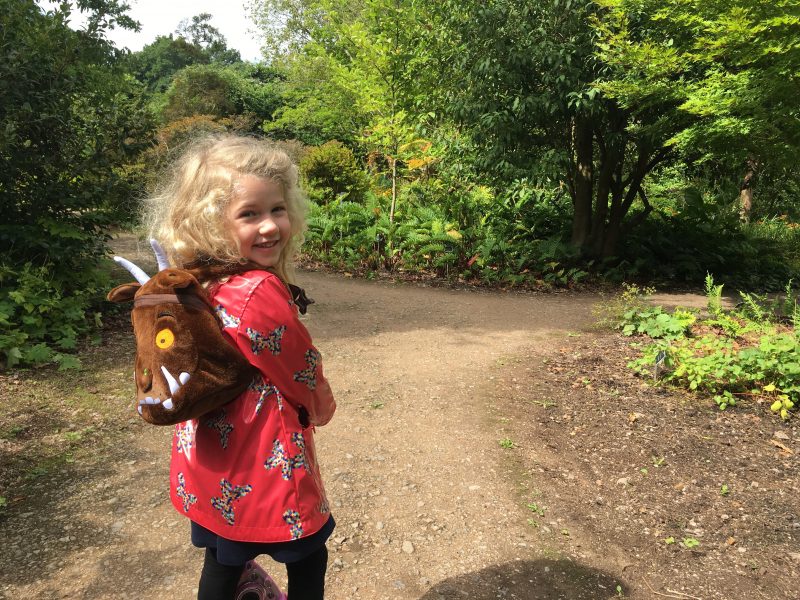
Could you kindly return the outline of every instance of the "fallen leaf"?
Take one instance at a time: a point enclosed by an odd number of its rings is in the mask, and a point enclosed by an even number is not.
[[[770,443],[775,446],[781,450],[780,454],[783,456],[789,456],[793,455],[793,451],[782,443],[775,439],[770,439]]]

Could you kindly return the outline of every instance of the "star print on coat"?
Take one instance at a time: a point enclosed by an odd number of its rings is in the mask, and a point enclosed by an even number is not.
[[[316,386],[316,368],[321,356],[316,350],[310,349],[305,352],[304,358],[309,367],[305,369],[294,373],[293,377],[295,381],[306,384],[310,390],[314,390]]]
[[[168,489],[175,514],[191,520],[216,535],[246,543],[284,543],[296,539],[304,539],[324,528],[334,510],[333,498],[327,499],[315,449],[315,427],[330,422],[336,403],[324,373],[324,357],[316,359],[315,369],[301,374],[316,358],[307,350],[317,350],[295,307],[288,307],[289,297],[286,285],[273,273],[259,269],[211,283],[208,288],[211,307],[225,307],[215,318],[225,337],[256,368],[244,385],[245,390],[231,402],[194,420],[181,423],[171,430],[171,463]],[[259,355],[255,356],[252,350],[254,339],[246,333],[248,328],[262,334]],[[187,501],[188,511],[184,509],[184,496],[191,493],[197,502]],[[280,354],[274,356],[269,347],[270,334],[276,330],[271,343]],[[235,325],[226,315],[239,319],[238,326],[222,329],[224,325]],[[192,428],[191,445],[188,451],[189,431],[182,432],[190,423]],[[178,495],[179,473],[184,475],[184,483]],[[313,379],[314,390],[306,384]],[[283,446],[273,447],[276,439]]]
[[[185,427],[178,427],[176,430],[176,434],[177,452],[189,455],[189,452],[193,445],[193,430],[192,423],[188,422]]]
[[[281,339],[286,329],[286,325],[281,325],[268,334],[263,334],[256,330],[248,327],[246,330],[247,335],[251,341],[251,350],[253,354],[257,356],[265,347],[274,355],[280,354],[281,350]]]
[[[274,385],[266,383],[261,376],[257,376],[248,387],[249,390],[255,391],[261,393],[257,402],[255,411],[256,415],[260,414],[263,404],[268,397],[273,394],[276,396],[277,403],[279,411],[283,411],[283,397],[279,390]]]
[[[279,468],[283,479],[288,481],[292,478],[292,469],[305,468],[306,464],[305,455],[305,443],[302,433],[296,432],[291,435],[292,442],[300,449],[300,453],[293,457],[289,456],[280,441],[276,439],[273,444],[273,454],[266,460],[264,465],[267,470],[275,468]]]
[[[233,506],[233,502],[240,499],[253,490],[252,485],[234,486],[224,478],[220,480],[221,497],[211,497],[211,503],[213,507],[221,512],[223,518],[229,525],[233,526],[235,521]]]
[[[240,323],[240,319],[230,315],[222,305],[217,305],[214,309],[217,315],[221,321],[224,328],[237,328]]]
[[[230,423],[226,421],[226,413],[225,409],[220,409],[219,413],[215,416],[210,418],[205,421],[205,425],[219,432],[220,436],[220,443],[223,449],[227,449],[229,438],[229,434],[234,430],[234,426]]]
[[[283,513],[283,520],[289,525],[292,539],[299,539],[303,534],[303,529],[300,518],[300,514],[296,510],[289,509]]]
[[[191,505],[197,503],[197,497],[193,494],[191,494],[186,491],[184,474],[182,472],[177,475],[178,483],[176,489],[176,493],[183,503],[183,509],[187,513]]]

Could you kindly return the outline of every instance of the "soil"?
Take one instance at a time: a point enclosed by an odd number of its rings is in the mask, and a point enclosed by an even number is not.
[[[800,432],[793,421],[783,424],[755,401],[721,413],[711,401],[661,387],[626,370],[631,340],[593,328],[592,308],[599,298],[591,294],[523,294],[445,289],[302,272],[298,280],[316,301],[305,321],[324,357],[326,373],[337,395],[338,411],[332,422],[316,432],[320,463],[338,525],[331,539],[326,597],[332,600],[416,598],[422,600],[467,598],[490,599],[794,599],[800,598],[800,516],[798,506]],[[82,351],[83,371],[64,374],[48,368],[0,374],[0,494],[7,502],[0,510],[0,597],[4,598],[193,599],[203,554],[188,542],[188,522],[170,506],[167,489],[171,429],[146,425],[134,412],[129,375],[134,351],[125,313],[111,319],[102,343]],[[283,569],[264,556],[263,565],[284,585]],[[126,240],[117,243],[119,253],[134,256],[136,247]],[[703,302],[686,294],[677,303]]]

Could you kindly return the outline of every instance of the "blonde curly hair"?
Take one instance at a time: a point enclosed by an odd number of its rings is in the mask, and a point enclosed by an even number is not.
[[[265,140],[228,134],[220,135],[216,134],[200,138],[191,143],[175,163],[163,184],[154,195],[145,201],[144,220],[150,235],[161,243],[173,264],[179,268],[200,264],[234,264],[243,262],[242,252],[225,219],[226,209],[234,196],[237,182],[244,176],[251,175],[268,179],[281,185],[291,226],[291,236],[274,270],[286,283],[293,282],[293,260],[302,243],[305,224],[306,203],[298,184],[298,169],[285,152]]]

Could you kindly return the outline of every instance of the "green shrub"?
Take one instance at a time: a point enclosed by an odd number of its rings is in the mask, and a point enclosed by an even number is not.
[[[255,132],[264,119],[269,118],[278,105],[274,84],[263,82],[257,68],[246,66],[241,67],[216,64],[194,64],[186,67],[174,74],[168,89],[161,100],[164,104],[160,111],[163,120],[167,122],[198,115],[207,115],[219,118],[232,118],[250,115],[249,131]]]
[[[58,361],[63,368],[76,362],[66,352],[74,348],[80,335],[95,321],[85,316],[98,294],[95,267],[106,251],[107,232],[131,212],[129,201],[137,187],[127,179],[126,164],[148,139],[151,125],[140,87],[119,68],[116,51],[104,37],[109,21],[126,28],[135,25],[115,2],[81,2],[80,9],[90,25],[78,32],[68,27],[76,2],[63,2],[43,8],[32,0],[3,2],[3,42],[0,46],[0,81],[14,83],[2,86],[0,109],[0,284],[0,366]]]
[[[446,221],[441,211],[434,208],[418,207],[408,209],[406,213],[399,213],[400,222],[391,239],[404,269],[432,271],[438,276],[447,277],[454,272],[458,272],[461,262],[465,259],[461,249],[463,236],[454,224]]]
[[[368,181],[366,176],[351,150],[338,141],[331,141],[309,150],[300,162],[300,170],[304,186],[310,198],[319,204],[325,205],[336,200],[355,202],[363,202],[365,194],[368,188]]]
[[[326,205],[321,205],[311,202],[307,219],[308,229],[306,233],[305,251],[315,258],[335,267],[354,270],[379,268],[383,261],[382,250],[378,241],[378,223],[380,219],[380,210],[374,211],[372,206],[346,201],[336,201]]]
[[[516,285],[534,282],[538,285],[570,286],[588,274],[578,266],[576,252],[557,235],[544,239],[537,237],[559,226],[561,209],[549,206],[550,194],[524,181],[516,182],[499,203],[489,189],[481,186],[445,188],[440,180],[425,186],[417,182],[403,186],[394,221],[390,224],[385,206],[389,199],[370,193],[365,194],[363,203],[348,201],[344,195],[328,202],[314,202],[312,197],[306,248],[311,256],[337,267],[368,271],[381,268],[423,272],[441,277],[475,278],[485,282]],[[525,217],[520,223],[509,220],[518,217]]]
[[[796,278],[800,270],[800,227],[784,218],[777,218],[743,224],[728,197],[707,199],[698,190],[686,189],[684,202],[658,209],[643,223],[622,240],[617,259],[604,267],[607,277],[618,280],[636,279],[653,282],[683,282],[701,286],[707,272],[711,272],[731,285],[741,289],[760,290],[778,290],[789,278]]]
[[[4,367],[57,362],[60,369],[79,367],[79,361],[67,352],[75,349],[80,336],[100,325],[100,313],[93,309],[102,293],[108,286],[107,278],[98,271],[79,274],[74,283],[80,283],[80,289],[54,276],[53,269],[48,266],[36,267],[28,263],[20,268],[0,264],[0,360]]]
[[[728,311],[721,307],[719,298],[722,286],[714,285],[713,277],[707,276],[706,287],[710,310],[708,317],[702,319],[687,311],[679,309],[670,314],[657,307],[637,305],[623,312],[618,320],[612,322],[627,335],[646,335],[654,340],[642,348],[642,355],[628,364],[632,369],[643,375],[651,375],[654,370],[663,372],[663,380],[693,391],[711,394],[721,410],[736,405],[742,398],[767,397],[771,410],[787,421],[800,396],[800,338],[795,327],[787,327],[784,313],[789,305],[796,316],[795,294],[788,284],[786,298],[768,303],[755,295],[741,294],[745,300],[738,308]]]

